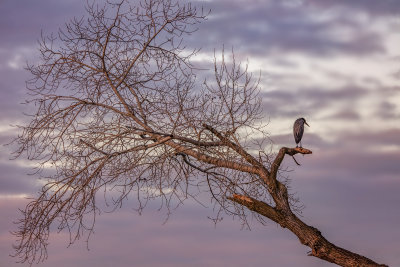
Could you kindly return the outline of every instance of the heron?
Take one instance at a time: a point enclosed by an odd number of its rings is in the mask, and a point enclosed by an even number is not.
[[[302,147],[301,140],[303,135],[304,129],[304,124],[305,124],[309,127],[310,127],[304,118],[298,118],[294,123],[293,127],[293,131],[294,137],[296,143],[296,147],[298,147],[299,142],[300,144],[300,148]]]

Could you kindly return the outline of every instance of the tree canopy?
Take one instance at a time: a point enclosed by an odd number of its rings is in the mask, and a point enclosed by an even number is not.
[[[128,196],[135,195],[138,211],[142,210],[150,199],[160,199],[166,210],[190,197],[196,199],[197,192],[206,189],[217,210],[238,217],[246,224],[248,215],[253,215],[262,223],[266,217],[297,235],[302,243],[312,248],[311,255],[340,264],[359,262],[374,265],[371,260],[340,248],[328,242],[317,229],[307,225],[296,216],[296,200],[288,193],[286,181],[279,176],[279,168],[285,155],[310,154],[311,150],[300,148],[281,148],[278,154],[271,153],[259,95],[259,79],[248,72],[247,66],[237,62],[233,53],[227,59],[223,52],[221,58],[213,57],[213,79],[200,80],[195,76],[199,70],[190,61],[197,51],[188,51],[184,44],[186,35],[194,33],[197,24],[206,18],[207,13],[187,3],[171,0],[144,0],[134,5],[125,0],[115,3],[108,2],[104,5],[88,4],[86,17],[73,19],[55,36],[42,36],[40,43],[40,62],[27,66],[33,77],[27,84],[31,97],[27,102],[37,108],[29,124],[22,127],[22,134],[13,141],[19,146],[15,156],[27,155],[28,159],[38,161],[38,170],[47,180],[36,198],[27,205],[22,218],[18,223],[16,253],[22,261],[37,262],[45,259],[48,237],[53,226],[70,232],[71,242],[93,232],[96,216],[101,211],[100,196],[107,200],[116,208],[120,207]]]

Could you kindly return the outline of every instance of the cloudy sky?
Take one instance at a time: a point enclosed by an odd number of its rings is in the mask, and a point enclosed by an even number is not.
[[[307,128],[302,144],[313,151],[312,155],[298,158],[302,165],[297,168],[289,158],[283,164],[290,169],[291,187],[304,205],[303,221],[319,228],[327,239],[338,245],[392,266],[400,266],[400,105],[400,1],[396,0],[245,0],[218,0],[198,3],[211,11],[208,20],[201,24],[198,31],[186,40],[188,47],[203,48],[195,60],[203,66],[211,59],[214,49],[233,48],[238,59],[249,61],[251,70],[260,73],[264,111],[275,150],[282,146],[293,146],[291,129],[294,119],[304,116],[312,128]],[[127,207],[110,214],[104,214],[97,219],[96,232],[89,242],[89,250],[83,240],[69,247],[66,233],[54,234],[50,239],[49,259],[40,266],[294,266],[334,266],[318,259],[306,256],[308,249],[300,244],[295,236],[272,223],[266,226],[254,224],[251,231],[241,229],[240,223],[227,217],[215,227],[207,217],[213,215],[213,210],[188,201],[171,216],[165,225],[165,215],[151,207],[140,216]],[[46,33],[56,32],[68,19],[84,13],[84,1],[22,0],[0,0],[0,144],[6,144],[17,132],[11,125],[26,122],[21,104],[26,97],[25,82],[29,75],[23,68],[27,60],[33,62],[37,55],[37,41],[42,30]],[[0,152],[0,267],[28,266],[14,263],[16,259],[11,258],[13,238],[8,232],[16,228],[11,222],[18,218],[18,209],[26,204],[25,197],[34,195],[39,185],[33,176],[29,176],[30,168],[24,161],[9,161],[11,146],[1,146]]]

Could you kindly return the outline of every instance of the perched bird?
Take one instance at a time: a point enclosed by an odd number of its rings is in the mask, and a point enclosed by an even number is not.
[[[300,147],[302,147],[301,140],[303,135],[304,129],[304,124],[305,124],[309,127],[310,127],[307,123],[305,119],[304,118],[300,118],[296,120],[293,126],[293,130],[294,138],[296,143],[296,147],[298,147],[299,142],[300,143]]]

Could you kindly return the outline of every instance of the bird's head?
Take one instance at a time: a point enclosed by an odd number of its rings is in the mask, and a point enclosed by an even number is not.
[[[305,124],[309,127],[310,127],[304,118],[301,118],[304,124]]]

